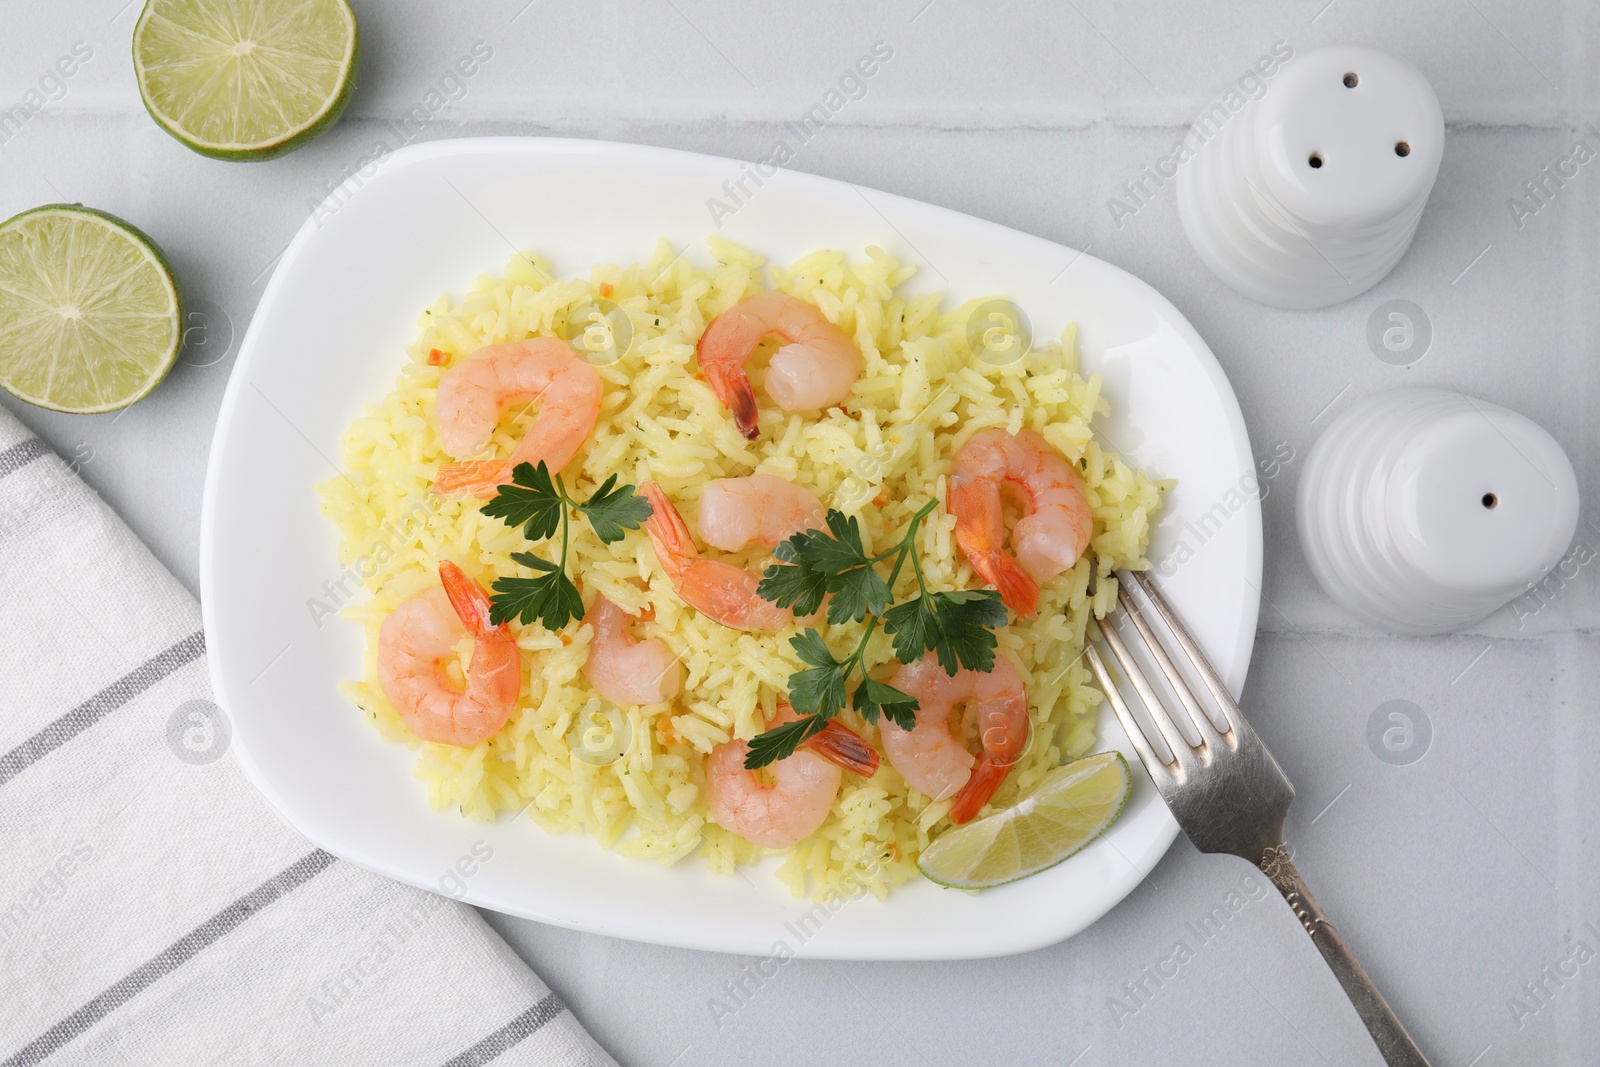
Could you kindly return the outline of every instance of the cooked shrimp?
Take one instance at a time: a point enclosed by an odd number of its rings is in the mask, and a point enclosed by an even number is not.
[[[957,454],[949,484],[948,507],[956,519],[956,540],[978,575],[998,588],[1006,605],[1021,616],[1036,612],[1041,583],[1072,567],[1086,550],[1092,534],[1092,514],[1083,480],[1076,469],[1039,434],[1028,429],[1014,435],[995,427],[975,433]],[[1001,497],[1002,485],[1018,491],[1025,511],[1012,532],[1015,558],[1001,547],[1005,534]]]
[[[744,477],[715,480],[705,486],[699,504],[699,533],[704,541],[724,551],[738,551],[752,540],[773,546],[800,531],[823,528],[825,509],[814,493],[804,487],[775,476],[758,474]]]
[[[711,814],[720,826],[761,847],[784,849],[812,835],[827,818],[842,782],[842,769],[813,751],[801,749],[771,765],[773,784],[764,786],[744,764],[749,745],[744,740],[732,739],[714,749],[704,763],[707,799]],[[789,706],[781,704],[770,726],[776,726],[797,717]]]
[[[545,462],[552,474],[566,465],[585,442],[598,417],[604,387],[595,368],[577,355],[562,339],[537,336],[523,341],[485,346],[442,374],[436,404],[438,432],[445,451],[459,459],[481,453],[488,445],[504,406],[515,401],[541,399],[540,411],[508,459],[449,463],[441,466],[434,489],[446,497],[493,495],[518,464]]]
[[[670,700],[679,693],[683,667],[670,647],[660,639],[635,640],[628,632],[632,617],[603,596],[598,596],[584,619],[593,627],[593,634],[583,672],[600,695],[617,704],[651,704]]]
[[[381,688],[408,728],[423,741],[469,747],[496,734],[504,725],[519,701],[522,680],[520,652],[507,624],[493,625],[490,620],[490,600],[486,591],[452,562],[444,561],[438,565],[442,586],[431,587],[401,603],[380,626],[377,668]],[[445,672],[445,661],[453,659],[460,639],[469,634],[475,639],[464,691],[454,687]]]
[[[652,514],[643,523],[662,566],[680,598],[716,621],[733,628],[748,631],[768,631],[782,629],[792,623],[792,612],[761,597],[757,592],[759,578],[727,562],[701,558],[686,524],[660,487],[655,482],[647,482],[639,488],[652,507]]]
[[[811,304],[778,291],[764,291],[744,300],[716,316],[703,333],[697,347],[702,375],[731,413],[744,437],[753,441],[759,434],[756,400],[743,366],[761,340],[771,333],[785,342],[771,359],[765,383],[766,392],[779,407],[787,411],[807,411],[828,407],[843,401],[863,370],[862,358],[853,340]]]
[[[889,684],[919,700],[915,728],[907,732],[885,718],[880,729],[886,757],[908,784],[938,801],[954,795],[949,817],[958,825],[971,819],[991,797],[1026,748],[1030,726],[1026,696],[1021,676],[1009,660],[997,654],[993,667],[986,674],[963,668],[950,677],[932,653],[913,663],[900,666]],[[948,718],[957,705],[972,701],[983,754],[977,759],[950,734]]]

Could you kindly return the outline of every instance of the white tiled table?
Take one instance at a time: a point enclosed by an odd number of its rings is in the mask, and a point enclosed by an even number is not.
[[[1300,791],[1288,827],[1300,867],[1436,1064],[1600,1063],[1600,798],[1591,773],[1600,758],[1600,579],[1586,567],[1537,613],[1504,611],[1466,634],[1397,640],[1352,624],[1314,584],[1296,545],[1291,502],[1303,457],[1331,413],[1357,396],[1403,383],[1448,384],[1527,413],[1567,448],[1586,494],[1594,488],[1600,444],[1585,418],[1600,402],[1595,270],[1600,178],[1587,166],[1519,228],[1508,201],[1580,138],[1599,151],[1600,15],[1577,0],[1528,6],[1505,0],[1235,2],[1217,5],[1022,2],[989,9],[967,0],[790,5],[778,11],[714,0],[356,3],[366,47],[361,89],[343,123],[312,146],[271,164],[229,165],[194,156],[153,126],[139,105],[127,51],[137,7],[115,0],[45,4],[0,0],[0,109],[16,103],[81,40],[94,54],[0,149],[0,217],[49,200],[81,200],[134,220],[163,244],[213,331],[155,394],[120,416],[63,417],[2,401],[64,454],[93,452],[83,474],[193,589],[203,464],[231,357],[274,260],[316,200],[366,155],[478,40],[494,55],[418,136],[557,134],[637,141],[755,159],[879,40],[894,56],[790,165],[952,207],[1085,249],[1149,280],[1191,318],[1232,377],[1258,454],[1294,452],[1265,498],[1267,561],[1259,643],[1243,703]],[[1292,916],[1275,898],[1249,904],[1204,943],[1190,928],[1250,872],[1243,862],[1199,855],[1181,838],[1144,884],[1089,932],[1028,956],[959,964],[792,963],[760,988],[745,978],[748,1005],[721,1022],[709,1003],[745,976],[738,958],[637,945],[491,915],[491,920],[622,1063],[1043,1063],[1378,1063],[1361,1027]],[[1412,252],[1370,294],[1326,311],[1290,314],[1253,305],[1208,276],[1182,239],[1170,184],[1117,226],[1107,201],[1169,149],[1198,110],[1280,40],[1298,50],[1349,39],[1385,45],[1416,62],[1438,89],[1450,128],[1442,172]],[[1364,340],[1368,315],[1391,297],[1420,304],[1435,330],[1427,358],[1405,369],[1379,362]],[[1381,763],[1366,744],[1368,715],[1393,698],[1416,702],[1432,721],[1432,750],[1410,767]],[[1144,975],[1182,939],[1195,956],[1161,985]],[[1570,955],[1573,938],[1597,954],[1566,979],[1544,971]],[[1600,548],[1600,516],[1586,509],[1579,540]]]

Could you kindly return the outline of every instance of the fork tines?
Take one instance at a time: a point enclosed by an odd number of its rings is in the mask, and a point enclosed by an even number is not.
[[[1160,756],[1111,677],[1106,664],[1093,642],[1086,647],[1086,656],[1097,679],[1139,755],[1154,777],[1159,767],[1181,779],[1213,761],[1222,749],[1235,750],[1238,745],[1241,713],[1224,683],[1153,581],[1140,572],[1117,571],[1119,605],[1138,632],[1142,646],[1159,669],[1185,712],[1198,744],[1190,741],[1110,616],[1097,625],[1104,643],[1136,692],[1174,758],[1169,761]],[[1164,624],[1178,650],[1211,695],[1228,729],[1219,730],[1202,706],[1184,673],[1178,668],[1143,611],[1129,591],[1136,584]]]

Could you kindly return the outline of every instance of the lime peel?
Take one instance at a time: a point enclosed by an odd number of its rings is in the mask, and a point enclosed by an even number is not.
[[[0,385],[24,402],[74,414],[118,410],[149,394],[171,370],[182,346],[183,301],[181,288],[164,254],[149,236],[115,215],[74,204],[49,204],[18,214],[0,225]]]
[[[1098,838],[1121,814],[1132,786],[1129,768],[1120,751],[1098,753],[1051,770],[1029,794],[1012,807],[945,832],[924,850],[918,860],[919,870],[931,880],[946,887],[973,890],[1005,884],[1056,866]]]
[[[141,97],[153,120],[176,139],[200,154],[224,160],[253,161],[278,157],[314,139],[336,123],[353,95],[361,57],[359,26],[346,0],[298,0],[280,5],[250,0],[148,0],[133,31],[133,63]]]

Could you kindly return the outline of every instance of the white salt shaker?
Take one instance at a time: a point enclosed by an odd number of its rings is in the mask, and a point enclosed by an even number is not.
[[[1337,416],[1311,450],[1298,489],[1297,518],[1302,548],[1313,573],[1329,596],[1357,618],[1392,633],[1431,634],[1457,629],[1480,620],[1521,594],[1559,562],[1575,534],[1579,508],[1577,480],[1564,450],[1540,425],[1502,407],[1443,389],[1399,389],[1367,397]]]
[[[1181,223],[1197,254],[1214,273],[1240,293],[1268,305],[1296,309],[1324,307],[1347,300],[1370,288],[1393,268],[1410,244],[1440,165],[1444,138],[1443,116],[1437,97],[1420,71],[1392,54],[1368,45],[1346,44],[1314,49],[1287,63],[1262,96],[1250,101],[1199,148],[1192,163],[1178,172],[1177,191]]]

